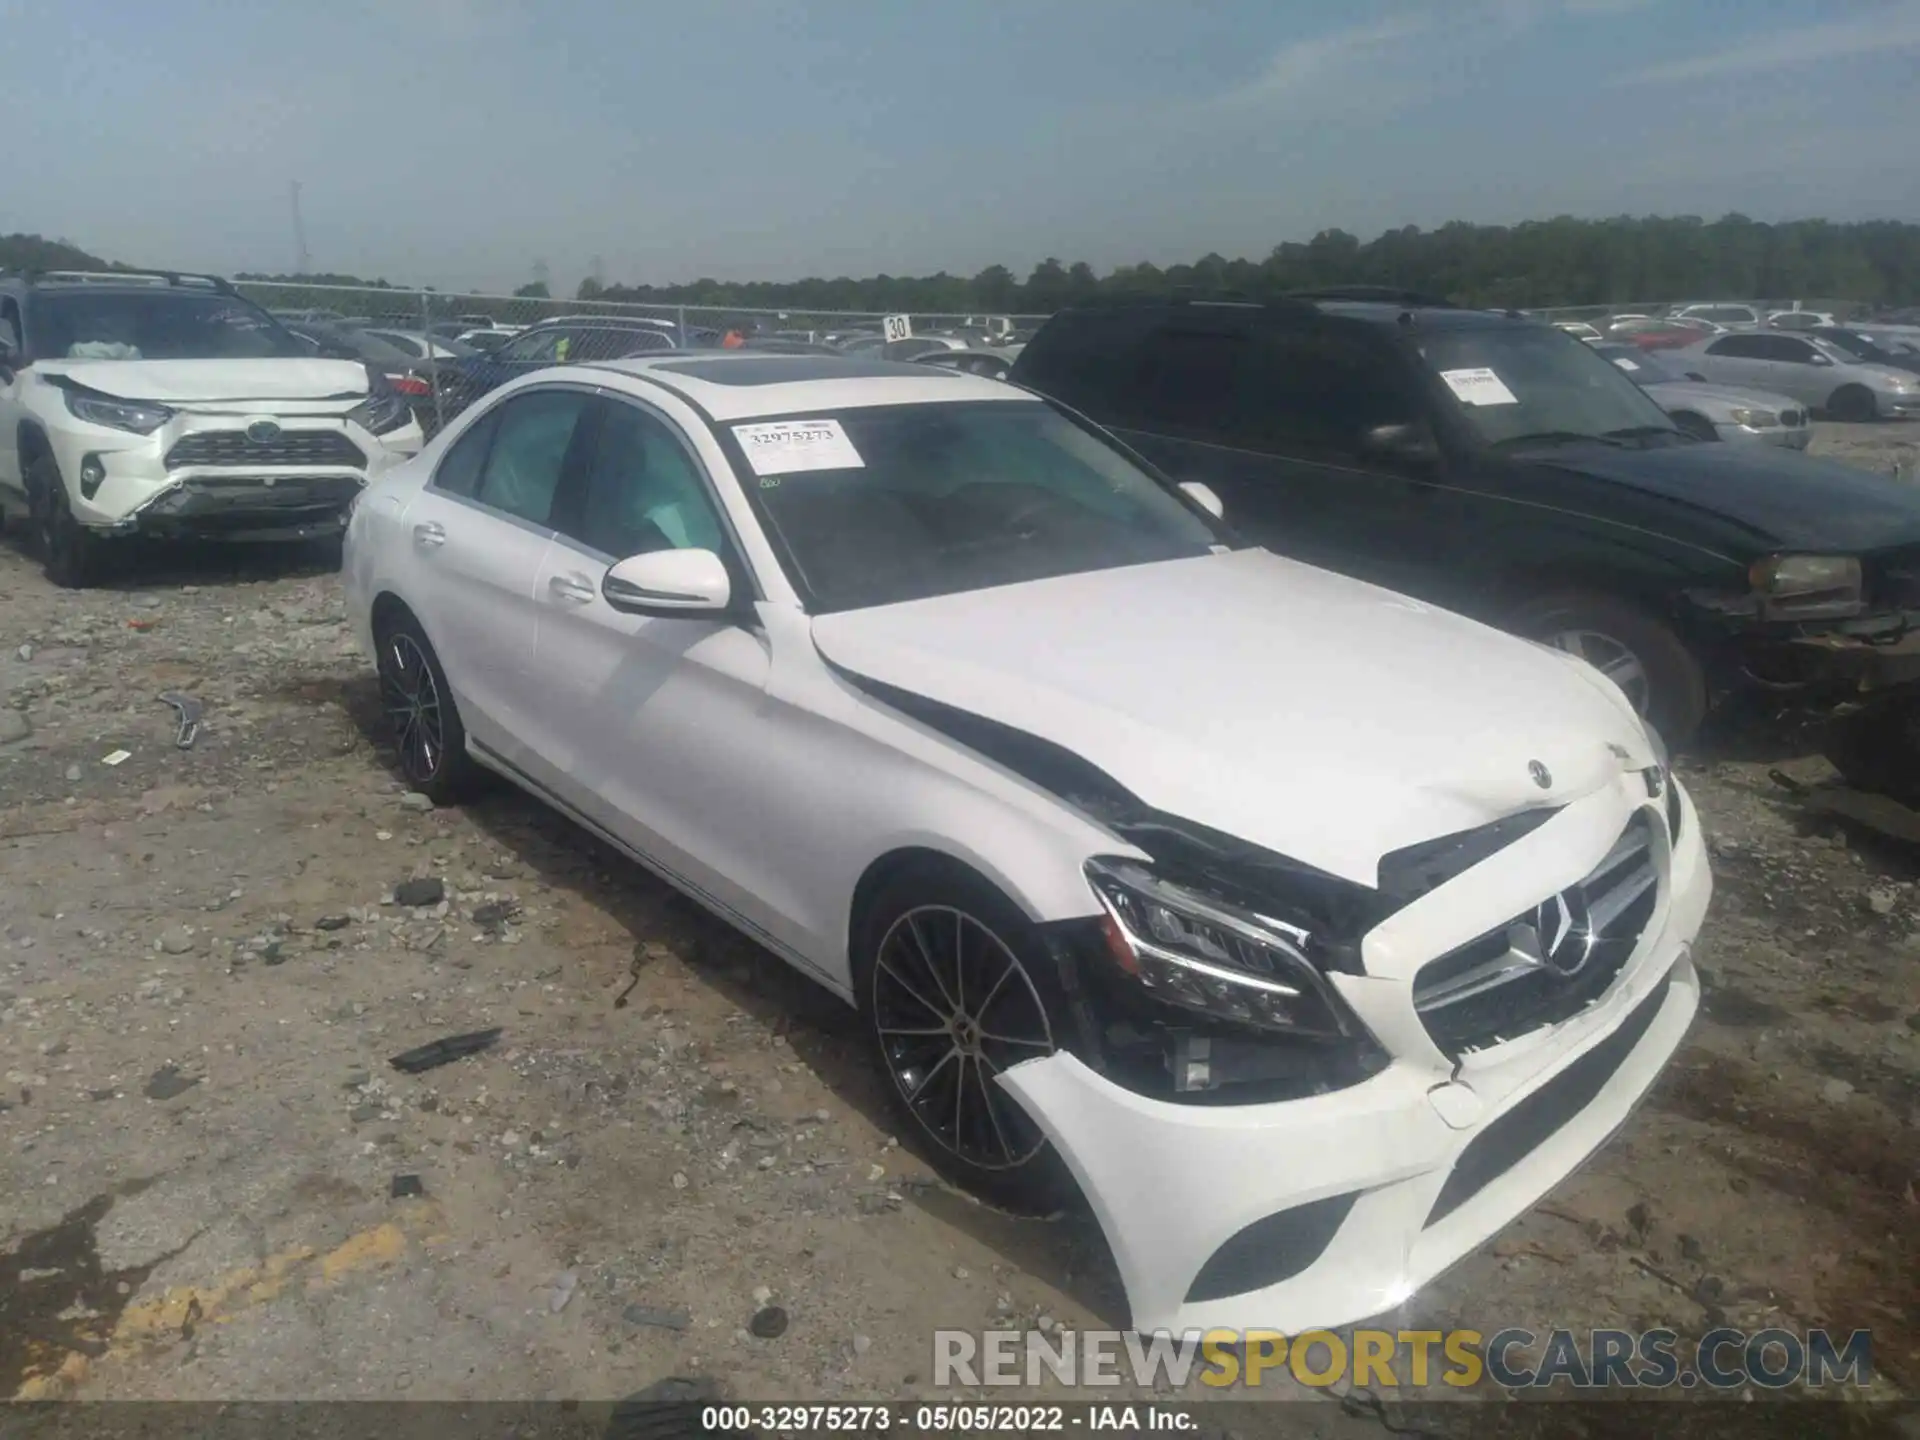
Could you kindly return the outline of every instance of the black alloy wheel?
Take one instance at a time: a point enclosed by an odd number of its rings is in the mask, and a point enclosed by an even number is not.
[[[402,614],[376,626],[377,667],[383,711],[395,743],[402,772],[409,783],[441,804],[461,799],[471,792],[482,773],[467,753],[465,731],[439,661],[415,618]]]
[[[872,972],[871,1016],[892,1083],[924,1134],[970,1167],[999,1172],[1025,1164],[1040,1151],[1046,1140],[1016,1102],[995,1083],[996,1075],[1021,1061],[1049,1055],[1056,1047],[1048,1011],[1035,985],[1014,952],[989,925],[964,910],[946,905],[920,905],[899,915],[880,940]]]

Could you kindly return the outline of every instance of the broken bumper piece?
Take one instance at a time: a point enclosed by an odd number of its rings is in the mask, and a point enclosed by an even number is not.
[[[1712,885],[1695,815],[1688,804],[1654,923],[1604,993],[1575,1015],[1466,1057],[1458,1064],[1386,1021],[1394,1000],[1365,1016],[1394,1058],[1372,1077],[1329,1093],[1269,1103],[1191,1105],[1135,1093],[1065,1051],[1008,1069],[1000,1082],[1040,1125],[1070,1168],[1102,1226],[1125,1284],[1134,1328],[1150,1334],[1269,1328],[1289,1333],[1347,1324],[1389,1311],[1522,1213],[1603,1144],[1645,1094],[1687,1032],[1701,994],[1689,947],[1704,915]],[[1597,796],[1538,831],[1547,853],[1555,836],[1579,835],[1582,856],[1620,830],[1623,809]],[[1487,866],[1519,887],[1538,864],[1518,846]],[[1401,934],[1472,905],[1434,892],[1424,920],[1409,907]],[[1374,973],[1357,984],[1385,996],[1412,978]],[[1468,871],[1466,887],[1494,889]]]
[[[115,532],[206,539],[288,540],[330,537],[342,533],[352,504],[365,484],[359,473],[329,475],[189,475],[153,499],[118,527]]]

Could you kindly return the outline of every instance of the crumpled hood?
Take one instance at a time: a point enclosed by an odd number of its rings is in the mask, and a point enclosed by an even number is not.
[[[1727,410],[1733,407],[1767,409],[1777,414],[1783,410],[1805,411],[1803,402],[1775,392],[1703,382],[1681,380],[1648,382],[1642,386],[1664,408],[1674,405],[1691,405],[1702,410],[1707,418],[1718,421],[1725,419]]]
[[[1377,862],[1387,851],[1591,792],[1621,771],[1620,746],[1635,769],[1653,763],[1644,732],[1618,689],[1582,663],[1439,609],[1259,549],[1123,568],[816,617],[811,627],[817,649],[836,668],[1041,736],[1089,761],[1154,808],[1203,824],[1365,885],[1377,884]],[[1552,783],[1543,789],[1529,773],[1534,760],[1548,768]]]
[[[359,361],[315,358],[273,358],[234,360],[38,360],[33,368],[44,377],[63,375],[79,385],[119,398],[170,403],[353,399],[364,398],[368,391],[368,372]]]
[[[1528,454],[1524,462],[1590,476],[1686,504],[1744,525],[1761,543],[1811,552],[1861,553],[1920,543],[1920,489],[1887,476],[1771,445],[1676,444],[1640,449],[1617,449],[1595,443],[1563,446]]]

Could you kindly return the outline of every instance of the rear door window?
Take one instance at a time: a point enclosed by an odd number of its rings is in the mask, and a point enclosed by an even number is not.
[[[563,466],[576,428],[589,403],[589,396],[579,391],[555,389],[519,393],[500,407],[500,417],[482,474],[477,498],[484,504],[538,526],[549,526]]]
[[[501,413],[501,407],[496,407],[481,418],[457,439],[442,458],[434,473],[432,482],[435,488],[460,497],[472,498],[476,495],[490,444]]]

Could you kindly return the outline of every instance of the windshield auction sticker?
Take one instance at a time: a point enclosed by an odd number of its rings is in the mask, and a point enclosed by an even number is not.
[[[1478,406],[1488,406],[1518,404],[1517,398],[1491,368],[1480,367],[1440,371],[1441,377],[1463,403]]]
[[[830,418],[737,425],[732,428],[755,474],[762,477],[810,471],[864,468],[864,463],[838,421]]]

